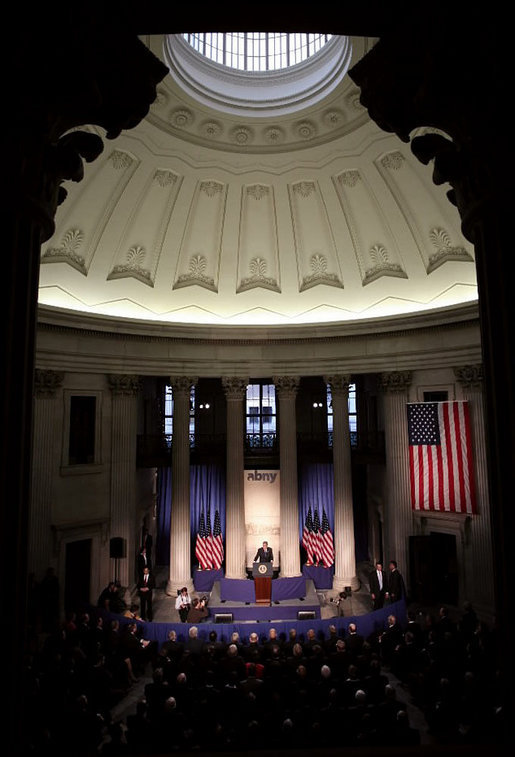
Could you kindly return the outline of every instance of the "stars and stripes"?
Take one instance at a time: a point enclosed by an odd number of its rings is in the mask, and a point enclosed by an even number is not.
[[[212,537],[212,565],[215,570],[219,570],[222,566],[224,555],[223,538],[222,536],[220,514],[216,509],[215,514]]]
[[[416,510],[439,511],[474,514],[476,510],[469,411],[467,402],[462,401],[411,403],[407,405],[408,426],[410,482],[412,507]]]
[[[207,529],[204,511],[202,511],[199,520],[199,526],[196,539],[195,554],[199,562],[199,568],[202,570],[207,570],[211,569],[212,561],[212,552],[211,545],[209,540],[210,530]]]
[[[334,547],[334,542],[328,518],[325,509],[323,511],[321,527],[321,544],[322,560],[325,567],[330,567],[333,565],[335,556]]]
[[[313,563],[317,566],[322,559],[322,550],[321,527],[318,509],[315,509],[313,517],[313,526],[312,537],[311,541],[312,547]]]
[[[307,512],[302,535],[302,545],[306,552],[307,556],[306,565],[313,565],[312,554],[312,547],[311,542],[313,526],[312,515],[311,507],[309,507]]]

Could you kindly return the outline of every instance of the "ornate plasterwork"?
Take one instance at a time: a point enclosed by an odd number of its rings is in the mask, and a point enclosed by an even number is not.
[[[389,252],[383,244],[378,243],[372,246],[369,251],[369,258],[373,261],[374,265],[365,271],[365,275],[362,282],[364,286],[377,279],[383,276],[393,276],[401,278],[407,278],[407,275],[399,264],[390,260]]]
[[[206,275],[205,272],[207,268],[207,259],[203,254],[198,254],[191,257],[189,263],[189,269],[188,273],[182,274],[178,277],[175,283],[175,287],[198,285],[216,292],[215,282],[213,278]]]
[[[108,377],[109,385],[114,396],[130,396],[134,397],[138,395],[141,387],[140,377],[136,375],[124,374],[110,374]]]
[[[472,365],[468,365],[456,367],[454,369],[454,373],[458,382],[464,387],[471,389],[482,389],[484,380],[483,369],[483,364],[474,364]]]
[[[442,228],[433,228],[429,233],[429,237],[433,245],[436,249],[436,252],[429,256],[429,264],[426,270],[428,274],[435,270],[445,262],[452,261],[473,262],[473,258],[463,246],[453,246],[450,236],[446,230]]]
[[[396,372],[382,373],[380,379],[380,387],[384,393],[399,393],[407,391],[411,385],[412,381],[412,371],[394,371]]]
[[[35,396],[39,398],[52,398],[56,396],[57,390],[62,387],[64,379],[64,372],[60,371],[36,369],[35,371],[34,382]]]
[[[79,229],[70,229],[64,235],[60,243],[57,247],[51,247],[42,253],[42,262],[48,263],[51,262],[63,262],[67,263],[84,275],[87,275],[86,263],[84,257],[77,252],[83,243],[85,235],[83,231]]]
[[[121,278],[131,276],[152,287],[153,283],[151,272],[143,266],[147,255],[145,248],[137,244],[130,247],[126,255],[126,262],[115,265],[108,277],[108,280]]]

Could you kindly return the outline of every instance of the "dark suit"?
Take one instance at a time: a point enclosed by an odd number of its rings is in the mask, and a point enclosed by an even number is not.
[[[382,579],[381,586],[379,579],[378,572],[375,568],[370,574],[369,579],[370,592],[373,600],[373,608],[374,610],[382,608],[384,604],[386,585],[386,577],[384,571],[380,571]]]
[[[260,547],[257,551],[256,555],[253,562],[273,562],[273,550],[269,547],[265,550],[264,548]]]
[[[404,581],[400,572],[396,569],[390,571],[387,581],[387,585],[386,590],[389,595],[390,602],[395,602],[406,596]]]
[[[145,576],[141,576],[138,581],[137,588],[140,599],[140,612],[142,619],[152,621],[153,617],[153,608],[152,604],[153,596],[153,590],[155,587],[155,580],[152,574],[150,572],[145,583]]]

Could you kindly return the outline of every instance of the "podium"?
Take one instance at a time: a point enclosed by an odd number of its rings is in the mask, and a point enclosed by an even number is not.
[[[270,562],[255,562],[253,565],[252,574],[254,578],[255,590],[255,601],[257,605],[271,606],[271,593],[273,570],[273,564]]]

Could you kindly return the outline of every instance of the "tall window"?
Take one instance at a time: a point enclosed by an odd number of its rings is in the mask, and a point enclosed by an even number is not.
[[[70,401],[70,422],[69,445],[69,465],[89,464],[94,463],[95,459],[96,415],[96,396],[71,396]]]
[[[246,400],[246,431],[248,442],[252,446],[272,446],[275,436],[277,428],[276,400],[274,384],[256,383],[247,385]]]
[[[174,408],[173,391],[171,385],[166,385],[165,390],[164,415],[164,433],[166,437],[170,437],[170,442],[173,435],[173,412]],[[195,427],[195,387],[192,385],[190,392],[189,425],[189,431],[190,441],[194,441]]]
[[[349,387],[348,402],[349,424],[351,446],[357,446],[357,414],[356,391],[356,384],[350,384]],[[333,413],[331,387],[327,383],[327,426],[330,437],[332,440],[333,426]]]

